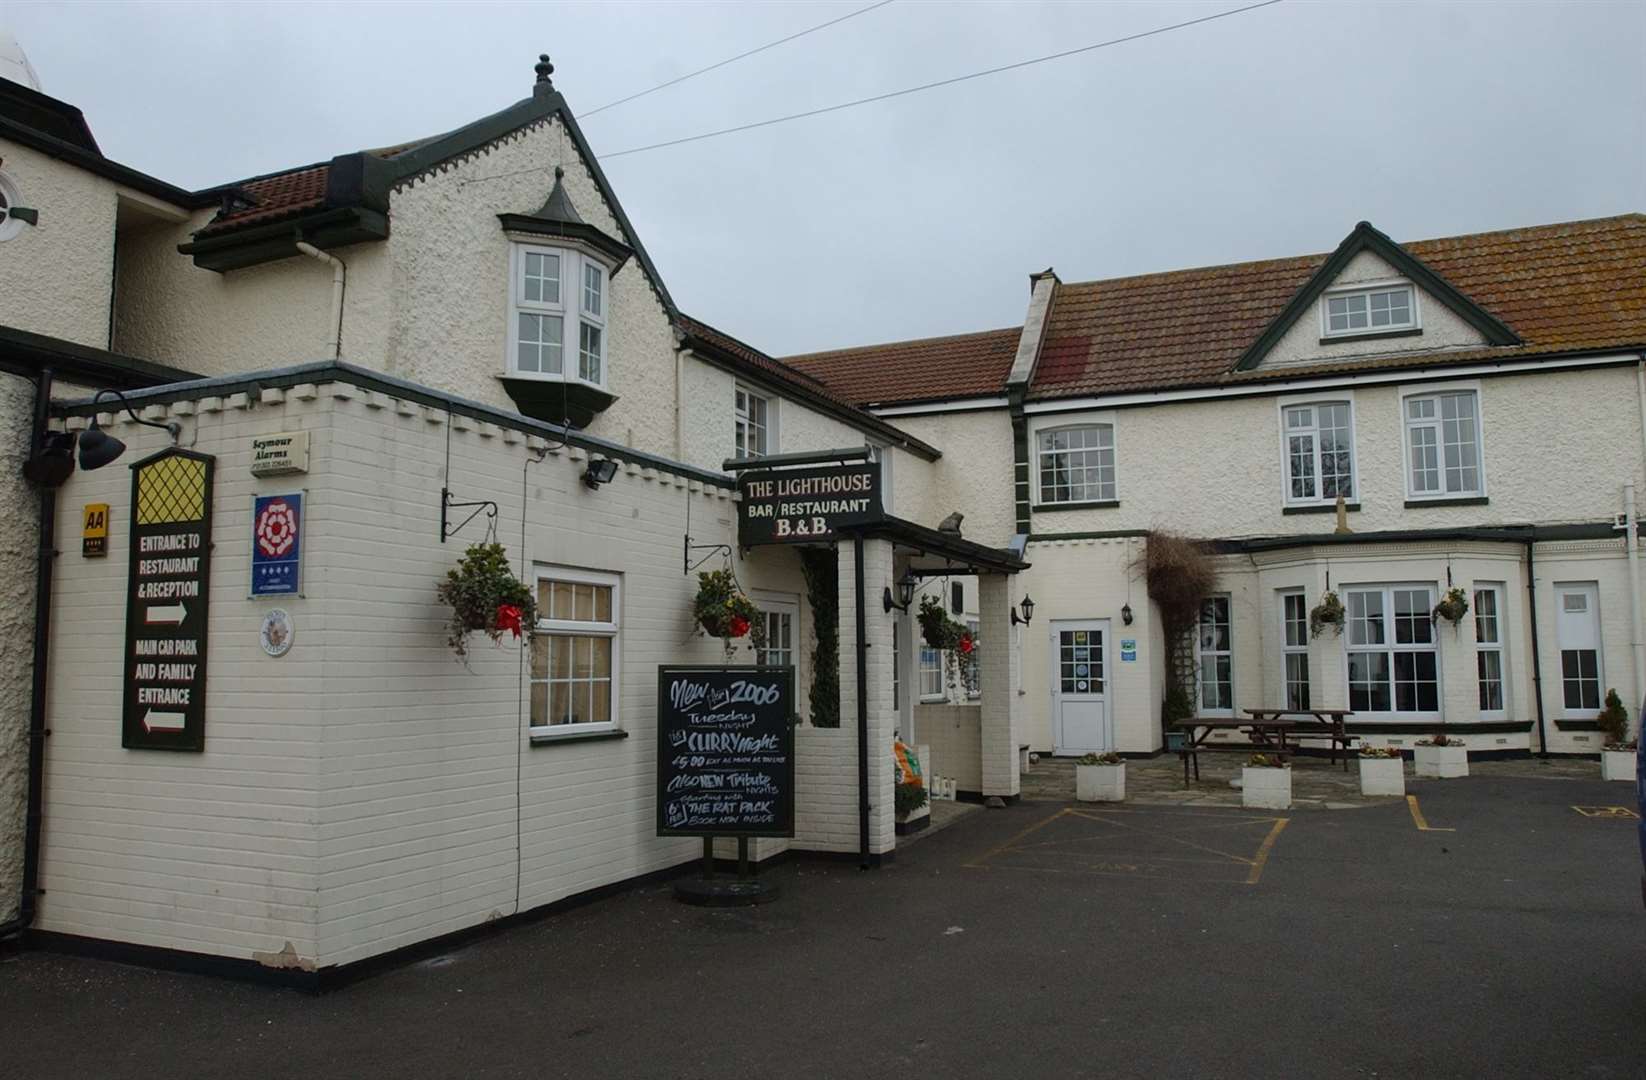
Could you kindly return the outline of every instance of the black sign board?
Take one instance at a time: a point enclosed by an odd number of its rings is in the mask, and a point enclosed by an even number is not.
[[[775,543],[801,543],[832,539],[840,529],[883,521],[880,463],[867,462],[808,469],[744,472],[739,478],[739,544],[744,547]]]
[[[203,750],[214,458],[175,447],[133,465],[122,735],[122,747],[190,751]]]
[[[794,833],[794,671],[786,666],[659,667],[657,835],[664,836],[739,836],[792,837]]]

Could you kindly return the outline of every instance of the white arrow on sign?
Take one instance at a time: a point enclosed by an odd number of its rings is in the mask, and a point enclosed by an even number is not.
[[[150,625],[163,624],[179,625],[186,619],[186,608],[184,604],[178,603],[173,605],[161,606],[150,605],[145,612],[145,623]]]
[[[146,712],[142,722],[146,732],[165,731],[183,731],[186,724],[186,714],[178,712],[157,712],[153,710]]]

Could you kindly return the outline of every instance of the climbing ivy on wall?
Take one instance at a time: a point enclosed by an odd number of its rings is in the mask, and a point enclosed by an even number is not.
[[[813,620],[815,646],[812,656],[812,681],[810,691],[811,722],[817,727],[836,728],[840,725],[837,554],[832,548],[806,548],[799,551]]]

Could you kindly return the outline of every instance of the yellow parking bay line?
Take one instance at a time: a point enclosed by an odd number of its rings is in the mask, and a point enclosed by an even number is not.
[[[1262,843],[1251,865],[1246,884],[1253,885],[1257,884],[1267,859],[1280,833],[1290,820],[1286,818],[1278,818],[1273,827]]]
[[[1418,796],[1409,794],[1406,797],[1412,818],[1417,829],[1421,831],[1441,831],[1450,832],[1457,831],[1453,828],[1447,828],[1433,827],[1428,824],[1419,806]]]

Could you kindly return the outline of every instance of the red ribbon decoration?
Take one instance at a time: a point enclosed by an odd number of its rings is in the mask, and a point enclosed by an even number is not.
[[[975,644],[972,637],[968,633],[961,636],[959,643],[959,649],[964,654],[969,654],[973,652],[975,648]]]
[[[739,615],[735,615],[730,618],[728,625],[729,637],[740,638],[746,635],[751,628],[749,620]]]
[[[517,640],[522,636],[522,611],[520,607],[514,605],[504,604],[498,607],[496,614],[496,626],[499,631],[507,630],[511,631]]]

